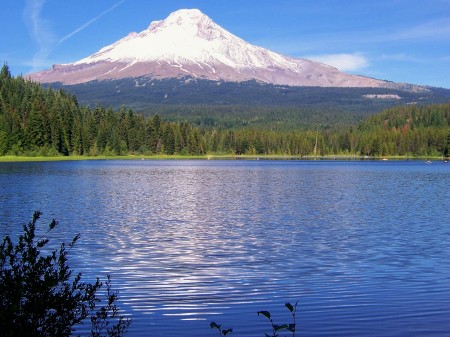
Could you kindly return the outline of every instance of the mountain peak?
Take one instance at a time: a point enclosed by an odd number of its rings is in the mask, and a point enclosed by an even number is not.
[[[170,14],[165,21],[169,23],[173,22],[179,24],[186,21],[189,22],[197,22],[206,17],[208,17],[207,16],[197,9],[180,9]]]
[[[97,52],[72,64],[56,65],[49,70],[29,75],[31,79],[45,83],[62,82],[66,84],[84,83],[89,81],[139,77],[145,76],[149,78],[178,78],[187,76],[212,80],[219,80],[235,82],[253,80],[282,85],[336,87],[375,87],[390,86],[387,82],[343,73],[335,68],[310,60],[288,57],[251,44],[225,30],[198,9],[181,9],[170,14],[166,19],[152,22],[147,29],[139,33],[131,33],[122,39],[101,49]]]
[[[212,20],[204,14],[198,9],[181,9],[171,13],[166,19],[152,22],[147,30],[148,31],[152,31],[158,28],[162,27],[167,28],[173,26],[183,27],[190,26],[196,26],[200,25],[202,21],[207,21],[211,22]]]
[[[179,36],[183,39],[188,36],[192,37],[197,36],[202,38],[209,35],[204,32],[220,29],[209,17],[197,9],[181,9],[170,14],[166,19],[152,22],[147,30],[141,33],[141,34],[145,35],[153,33],[166,33],[170,32],[174,35]]]

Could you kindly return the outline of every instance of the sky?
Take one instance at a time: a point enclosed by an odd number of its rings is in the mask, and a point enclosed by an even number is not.
[[[54,64],[71,63],[90,55],[133,32],[140,32],[148,28],[151,22],[164,19],[173,11],[184,8],[197,8],[225,29],[252,44],[263,47],[287,56],[312,59],[334,66],[345,72],[391,81],[450,88],[450,0],[237,0],[11,0],[2,0],[2,18],[0,22],[0,61],[7,63],[13,75],[21,75],[50,68]]]

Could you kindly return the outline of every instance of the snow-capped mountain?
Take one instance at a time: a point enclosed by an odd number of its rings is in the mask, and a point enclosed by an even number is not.
[[[31,80],[45,83],[60,82],[67,84],[75,84],[98,80],[106,80],[139,77],[143,76],[159,79],[190,76],[195,78],[236,82],[250,80],[256,80],[274,84],[298,86],[342,87],[393,87],[394,83],[344,73],[333,67],[305,59],[287,57],[260,47],[250,44],[227,31],[215,23],[207,16],[197,9],[183,9],[172,13],[164,20],[152,22],[147,29],[139,33],[131,33],[123,39],[103,48],[96,53],[71,64],[54,65],[51,69],[28,75]]]

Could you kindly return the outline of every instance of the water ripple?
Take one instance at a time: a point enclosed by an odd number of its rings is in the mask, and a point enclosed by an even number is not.
[[[214,320],[234,329],[239,336],[251,336],[268,330],[267,322],[255,314],[260,310],[269,310],[279,323],[287,322],[290,316],[282,304],[299,300],[299,336],[447,336],[450,329],[450,273],[449,262],[450,216],[449,198],[450,174],[447,166],[423,165],[418,162],[382,162],[158,161],[131,162],[92,162],[12,164],[0,166],[2,234],[18,231],[10,224],[20,224],[36,209],[41,209],[48,218],[55,217],[61,224],[54,240],[65,239],[81,232],[82,237],[72,253],[71,266],[83,272],[86,278],[112,273],[114,288],[119,290],[121,306],[134,320],[129,336],[196,336],[209,334],[209,322]]]

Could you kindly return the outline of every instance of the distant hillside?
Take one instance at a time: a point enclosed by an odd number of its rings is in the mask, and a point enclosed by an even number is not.
[[[310,128],[354,124],[373,114],[397,105],[443,103],[450,101],[450,89],[431,88],[426,92],[419,92],[377,88],[344,88],[296,87],[273,85],[250,81],[238,83],[218,81],[198,80],[190,78],[158,80],[140,78],[105,81],[95,81],[83,84],[71,85],[52,84],[53,89],[62,87],[75,95],[80,103],[93,107],[99,105],[117,107],[126,106],[145,115],[159,114],[170,120],[184,120],[200,126],[208,126],[229,128],[242,127],[267,128],[282,130]]]
[[[359,136],[358,142],[359,152],[368,155],[402,155],[425,156],[440,156],[449,157],[450,141],[450,103],[445,104],[433,105],[425,105],[400,106],[388,109],[363,121],[358,126],[356,132]],[[347,139],[351,139],[351,132],[346,135]]]
[[[298,156],[327,155],[366,156],[429,156],[440,157],[449,155],[450,139],[450,103],[435,105],[408,105],[398,106],[372,116],[353,126],[311,127],[315,122],[313,113],[297,116],[293,107],[263,110],[265,115],[258,115],[262,110],[239,110],[238,106],[230,110],[234,115],[230,122],[237,122],[240,115],[241,126],[215,127],[210,124],[205,127],[197,127],[185,122],[166,122],[157,114],[147,118],[124,107],[117,111],[99,106],[91,108],[79,105],[76,98],[63,90],[44,89],[39,84],[28,82],[21,77],[13,78],[6,65],[0,70],[0,155],[53,155],[137,155],[172,154],[191,155],[220,154],[233,155],[247,154],[256,155],[287,155]],[[286,121],[281,118],[283,111],[293,122],[297,119],[306,124],[305,116],[310,117],[310,127],[304,130],[286,127]],[[211,117],[212,121],[227,121],[228,115]],[[324,110],[320,116],[323,120],[333,115]],[[180,106],[170,105],[181,119],[183,112],[175,109]],[[195,106],[204,109],[207,113],[208,107]],[[279,125],[285,125],[284,131]]]

